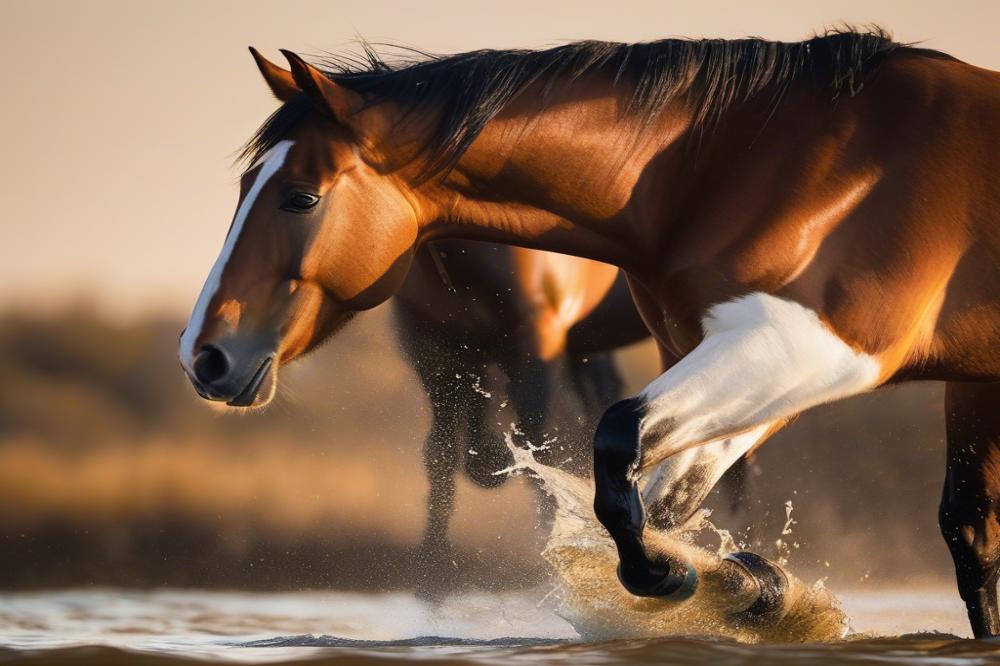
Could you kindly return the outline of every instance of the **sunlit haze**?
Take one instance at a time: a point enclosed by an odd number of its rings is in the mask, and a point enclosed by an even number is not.
[[[278,47],[310,54],[349,48],[356,37],[407,44],[442,53],[489,47],[540,47],[583,38],[635,41],[671,36],[759,36],[792,41],[844,22],[882,25],[901,41],[919,41],[981,66],[1000,69],[1000,51],[996,44],[1000,3],[990,0],[945,3],[898,0],[844,0],[816,2],[558,2],[530,0],[484,3],[451,0],[398,2],[309,1],[287,2],[6,2],[0,5],[0,52],[6,65],[3,106],[0,110],[4,158],[0,164],[3,240],[0,244],[0,306],[47,307],[85,298],[117,316],[156,312],[180,316],[189,310],[221,244],[235,205],[237,173],[232,164],[234,152],[275,106],[245,49],[251,43],[276,60]]]

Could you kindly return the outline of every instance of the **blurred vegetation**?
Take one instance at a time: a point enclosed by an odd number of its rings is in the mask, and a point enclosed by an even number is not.
[[[417,382],[398,354],[385,308],[364,315],[320,351],[283,373],[277,403],[263,411],[235,414],[212,410],[192,392],[175,359],[181,322],[167,318],[113,323],[84,306],[43,317],[11,312],[0,317],[0,588],[66,585],[187,585],[267,589],[321,587],[380,589],[412,586],[416,548],[423,526],[426,485],[420,451],[430,414]],[[950,562],[934,523],[944,456],[940,385],[911,385],[812,410],[762,448],[753,464],[748,495],[734,513],[728,496],[714,495],[715,521],[770,556],[786,522],[786,501],[792,501],[793,533],[784,536],[795,572],[847,585],[906,580],[950,583]],[[534,493],[521,478],[494,492],[460,484],[454,569],[441,579],[499,588],[539,580],[543,569],[538,553],[543,536]],[[655,375],[655,355],[647,343],[620,353],[619,361],[633,390]],[[497,395],[496,423],[510,423]]]
[[[183,323],[166,318],[113,324],[83,306],[48,318],[8,312],[0,322],[0,586],[20,588],[41,585],[117,584],[271,588],[336,586],[367,589],[411,585],[415,551],[422,528],[426,485],[420,451],[429,413],[418,384],[397,353],[385,310],[361,318],[311,359],[283,374],[279,397],[269,409],[246,413],[213,409],[195,395],[176,361],[177,337]],[[504,558],[525,562],[537,548],[531,532],[498,542],[498,536],[536,522],[530,491],[519,481],[493,494],[462,484],[459,497],[466,497],[456,523],[456,575],[507,584],[538,573],[539,563],[527,563],[521,572],[507,571]],[[498,514],[486,525],[468,510],[475,506]]]

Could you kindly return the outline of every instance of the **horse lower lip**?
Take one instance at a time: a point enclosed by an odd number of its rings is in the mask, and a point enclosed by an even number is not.
[[[250,406],[254,401],[260,388],[271,369],[272,365],[272,358],[268,356],[257,370],[245,389],[238,395],[226,403],[230,406],[243,407]]]

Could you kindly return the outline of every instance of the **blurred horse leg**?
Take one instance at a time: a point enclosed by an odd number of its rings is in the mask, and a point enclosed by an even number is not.
[[[959,591],[966,604],[971,625],[977,638],[1000,635],[1000,613],[998,609],[997,581],[1000,570],[1000,384],[982,384],[950,382],[946,386],[947,449],[947,468],[939,515],[940,528],[954,560]]]
[[[438,566],[451,560],[451,548],[448,533],[449,522],[453,511],[456,471],[461,460],[462,446],[459,427],[466,419],[469,390],[457,375],[463,370],[464,362],[449,345],[441,343],[440,336],[425,327],[403,308],[396,306],[395,311],[401,348],[416,373],[429,399],[432,413],[432,424],[424,442],[423,459],[429,485],[426,522],[420,548],[418,590],[423,595],[433,595],[437,590],[432,589],[439,583]]]
[[[624,385],[611,353],[604,352],[586,356],[569,356],[567,360],[571,378],[585,416],[585,426],[588,432],[592,432],[604,410],[622,398]]]
[[[461,455],[461,443],[458,438],[462,407],[456,391],[449,397],[438,395],[443,399],[437,400],[432,397],[433,420],[431,429],[426,438],[423,453],[425,469],[429,484],[427,518],[421,549],[422,558],[432,565],[448,557],[451,550],[448,534],[449,521],[453,511],[455,484],[455,474]]]
[[[526,335],[508,350],[500,364],[508,379],[507,394],[516,415],[516,424],[523,442],[517,442],[520,447],[526,443],[538,448],[531,453],[538,462],[551,466],[564,467],[564,463],[573,462],[572,433],[560,433],[556,441],[550,443],[546,438],[545,426],[548,420],[551,404],[551,388],[557,368],[555,363],[543,361],[534,353],[530,337]],[[555,513],[556,504],[553,499],[539,484],[535,484],[540,524],[542,530]],[[566,450],[567,441],[571,449]]]
[[[507,393],[517,417],[517,426],[524,438],[534,446],[542,446],[545,440],[545,426],[550,405],[553,374],[552,364],[542,360],[534,351],[534,345],[526,334],[515,340],[513,345],[502,354],[499,365],[509,379]],[[544,458],[549,458],[542,452],[538,452]]]
[[[490,386],[484,373],[483,377],[469,378],[480,391],[471,390],[465,399],[467,403],[463,406],[464,426],[467,433],[467,444],[464,451],[465,471],[469,478],[480,487],[491,488],[499,486],[507,479],[506,475],[496,473],[510,466],[513,462],[513,457],[502,438],[487,420],[488,409],[494,396],[492,391],[486,391]],[[490,393],[489,398],[482,393]]]

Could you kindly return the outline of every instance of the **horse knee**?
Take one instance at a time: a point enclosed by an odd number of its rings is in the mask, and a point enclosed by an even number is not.
[[[629,398],[615,403],[605,411],[598,424],[594,437],[594,446],[595,460],[599,457],[605,464],[620,465],[626,467],[638,465],[639,459],[639,426],[644,410],[644,402],[638,398]]]

